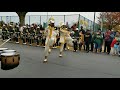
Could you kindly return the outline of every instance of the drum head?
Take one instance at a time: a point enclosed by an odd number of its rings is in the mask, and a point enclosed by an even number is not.
[[[15,53],[2,53],[1,56],[11,56],[15,55]]]
[[[0,51],[9,49],[7,48],[0,48]]]
[[[3,50],[4,53],[10,53],[15,52],[15,50]]]

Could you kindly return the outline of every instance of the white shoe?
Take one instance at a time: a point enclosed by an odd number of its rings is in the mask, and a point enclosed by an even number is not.
[[[39,47],[39,45],[36,46]]]
[[[56,49],[57,49],[57,47],[53,47]]]
[[[26,45],[26,43],[22,43],[25,45]]]
[[[51,53],[51,49],[49,49],[49,53]]]
[[[31,46],[32,46],[32,44],[28,44]]]
[[[66,47],[65,50],[66,51],[67,51]]]
[[[48,62],[46,58],[43,62],[44,63]]]
[[[60,54],[59,57],[62,57],[62,54]]]
[[[16,44],[19,44],[19,42],[16,42]]]
[[[69,47],[68,50],[70,49]]]

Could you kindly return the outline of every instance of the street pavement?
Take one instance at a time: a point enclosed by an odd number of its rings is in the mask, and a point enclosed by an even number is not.
[[[11,43],[7,43],[3,46],[6,47],[6,48],[15,50],[20,53],[20,64],[16,68],[9,70],[4,70],[0,69],[0,78],[120,78],[120,57],[116,56],[112,56],[104,54],[87,53],[83,52],[64,51],[63,56],[62,58],[58,57],[59,55],[59,49],[53,49],[51,53],[48,58],[48,63],[43,63],[44,57],[44,48],[40,47],[36,47],[32,46],[23,45]],[[0,66],[1,68],[1,63]]]

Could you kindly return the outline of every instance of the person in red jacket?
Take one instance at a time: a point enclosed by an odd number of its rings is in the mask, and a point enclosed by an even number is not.
[[[114,38],[111,44],[111,54],[114,55],[115,55],[115,51],[114,46],[117,42],[117,41],[116,37],[115,40]]]

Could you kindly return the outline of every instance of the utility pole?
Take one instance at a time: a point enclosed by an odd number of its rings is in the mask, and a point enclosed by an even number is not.
[[[103,31],[103,16],[102,14],[101,23],[101,31]]]
[[[95,31],[95,22],[96,12],[94,12],[94,18],[93,27],[93,31]]]

